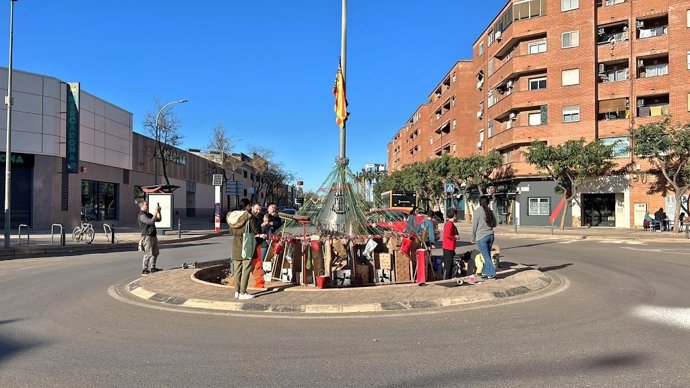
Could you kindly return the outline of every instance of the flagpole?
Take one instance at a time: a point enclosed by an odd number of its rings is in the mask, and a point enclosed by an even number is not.
[[[346,32],[347,10],[347,0],[342,0],[341,35],[341,65],[342,75],[345,85],[347,85],[346,80],[346,49],[347,37]],[[339,159],[347,164],[346,151],[346,120],[340,129]]]

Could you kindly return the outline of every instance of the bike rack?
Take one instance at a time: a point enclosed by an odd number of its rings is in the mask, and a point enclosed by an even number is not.
[[[109,224],[105,223],[104,222],[103,227],[105,236],[107,241],[114,243],[118,241],[115,236],[113,226]]]
[[[27,246],[29,245],[30,237],[30,227],[26,224],[20,224],[18,228],[18,236],[19,244],[17,245],[21,245],[22,229],[22,228],[26,229],[27,235]]]
[[[64,226],[61,224],[52,224],[51,227],[51,245],[54,245],[54,231],[56,227],[59,228],[60,242],[60,246],[65,246],[65,241]]]

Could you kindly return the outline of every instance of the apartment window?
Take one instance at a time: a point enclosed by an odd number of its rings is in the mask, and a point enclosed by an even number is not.
[[[688,93],[688,102],[687,106],[688,104],[687,109],[689,113],[690,111],[690,93]]]
[[[561,0],[561,10],[564,11],[568,11],[573,10],[579,8],[579,0]]]
[[[456,119],[453,119],[452,124],[452,128],[455,129],[456,127]]]
[[[488,34],[488,46],[490,46],[494,43],[495,37],[494,32],[492,29]]]
[[[620,99],[603,100],[598,102],[598,120],[610,120],[625,119],[629,118],[630,114],[629,106],[629,102],[627,98],[618,98]]]
[[[456,151],[456,143],[453,143],[452,146],[452,152],[455,153]]]
[[[520,1],[516,1],[513,5],[512,12],[514,21],[536,17],[546,14],[546,0],[524,0]]]
[[[491,76],[494,72],[494,65],[493,58],[489,58],[489,59],[487,62],[487,71],[489,76]]]
[[[493,129],[494,127],[493,120],[489,120],[488,124],[487,125],[487,134],[488,138],[491,138],[493,135]]]
[[[482,41],[479,46],[479,56],[482,56],[484,53],[484,44]]]
[[[579,69],[572,69],[568,70],[563,70],[562,73],[562,86],[566,86],[577,85],[579,84]]]
[[[482,142],[484,141],[484,133],[483,129],[480,129],[479,136],[479,141]]]
[[[687,67],[689,71],[690,69],[690,51],[688,51],[687,54]]]
[[[538,113],[530,113],[528,116],[528,122],[530,126],[537,126],[542,124],[541,115],[541,114],[537,112]]]
[[[567,48],[578,47],[579,45],[579,30],[574,30],[576,31],[571,31],[562,33],[562,48]]]
[[[603,138],[599,140],[606,145],[613,145],[613,158],[625,158],[630,156],[629,149],[629,139],[626,137],[613,137],[609,138]]]
[[[646,78],[659,76],[668,75],[668,64],[666,63],[664,64],[658,64],[645,66],[645,76]]]
[[[528,204],[529,202],[528,211],[529,216],[550,216],[550,197],[540,197],[538,198],[528,198]]]
[[[687,19],[686,24],[687,22],[687,27],[690,28],[690,8],[688,11],[687,9],[686,21]]]
[[[543,53],[547,51],[547,43],[544,39],[543,41],[541,41],[529,43],[528,48],[528,54],[534,54]]]
[[[563,109],[563,123],[579,122],[580,120],[580,110],[579,106],[564,106]]]
[[[540,77],[538,78],[533,78],[529,79],[529,90],[534,90],[545,89],[547,85],[547,78],[545,77]]]
[[[243,176],[246,180],[247,176],[247,172],[245,169],[243,172]]]

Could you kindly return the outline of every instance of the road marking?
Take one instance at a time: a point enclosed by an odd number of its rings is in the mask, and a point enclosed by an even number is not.
[[[656,322],[663,323],[667,325],[677,327],[683,329],[690,330],[690,308],[643,306],[638,306],[633,311],[634,316]]]
[[[631,240],[598,240],[599,243],[608,244],[618,244],[637,245],[646,245],[646,242]]]
[[[567,240],[563,241],[560,241],[557,243],[562,244],[570,244],[578,242],[584,241],[586,240]]]

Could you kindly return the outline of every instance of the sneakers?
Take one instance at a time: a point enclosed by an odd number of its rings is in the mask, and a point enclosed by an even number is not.
[[[153,266],[150,270],[151,273],[157,272],[162,270],[161,269],[154,267]]]
[[[488,280],[492,280],[495,279],[495,275],[488,276],[486,275],[482,275],[482,277]]]
[[[254,298],[254,296],[248,293],[243,293],[245,294],[240,294],[238,298],[240,300],[246,300]]]
[[[471,286],[472,285],[476,284],[476,279],[475,275],[470,275],[470,277],[468,278],[468,282]]]
[[[237,291],[235,291],[234,296],[235,299],[239,299],[240,293]]]
[[[150,271],[146,268],[145,267],[142,271],[142,275],[146,275],[150,273]]]

